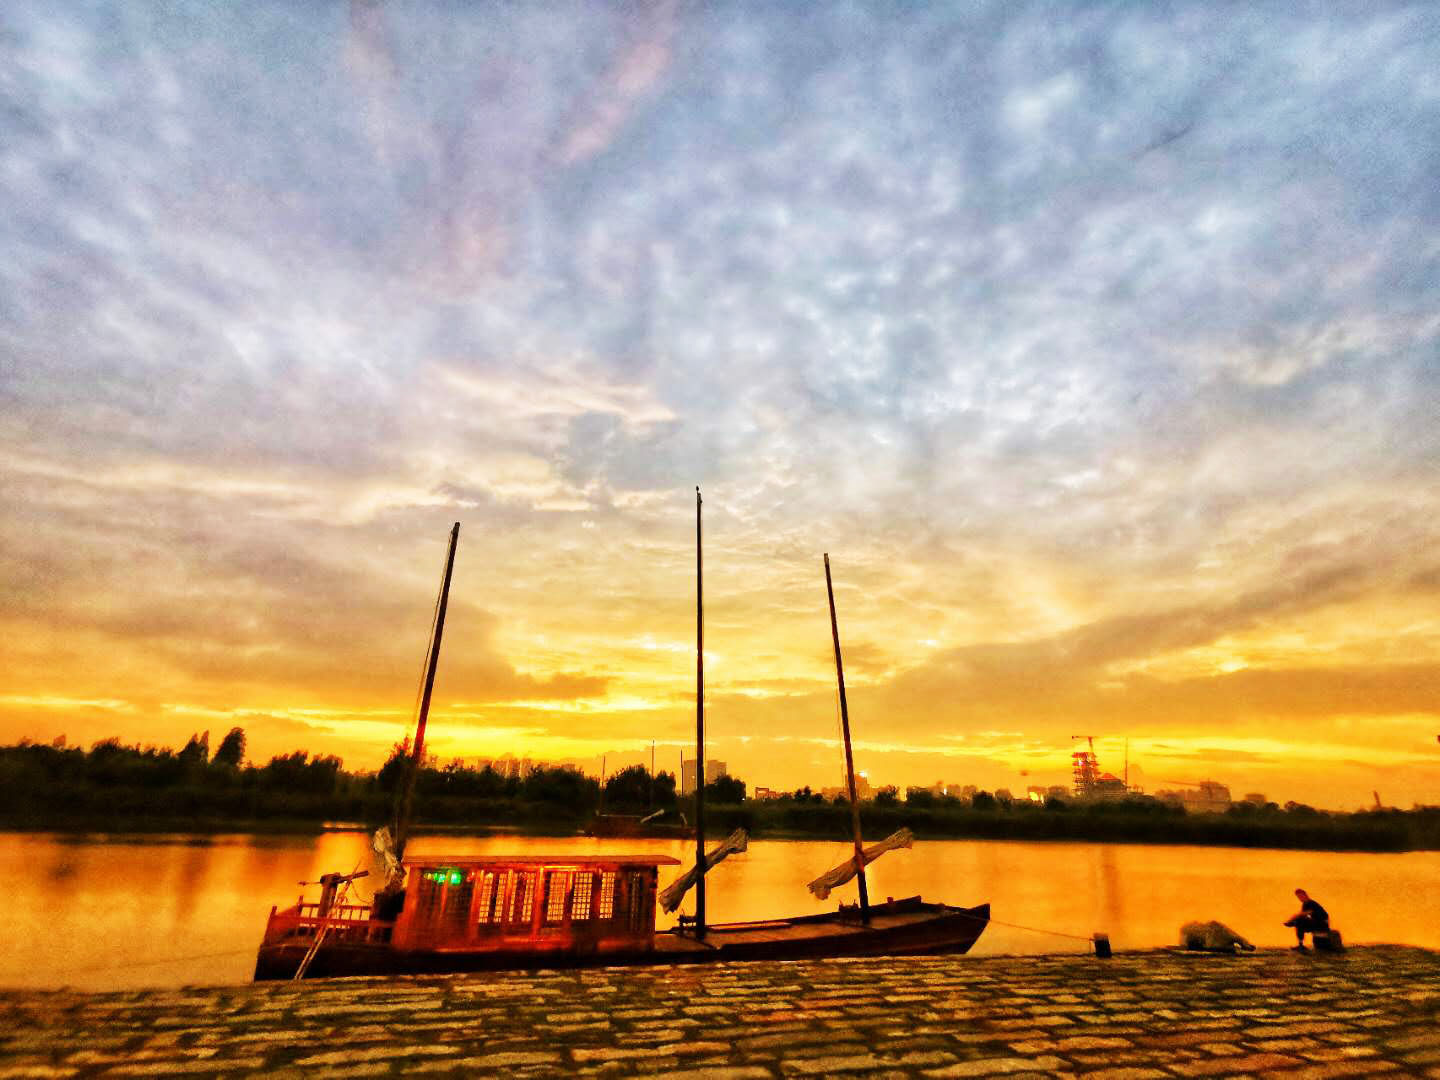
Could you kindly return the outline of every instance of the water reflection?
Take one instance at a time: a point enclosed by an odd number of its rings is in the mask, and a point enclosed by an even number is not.
[[[1392,941],[1440,948],[1440,853],[1381,855],[1087,844],[927,841],[908,851],[892,853],[868,869],[872,898],[914,896],[966,905],[989,900],[996,920],[977,944],[975,954],[1087,951],[1091,932],[1106,931],[1117,949],[1172,945],[1183,921],[1220,919],[1260,945],[1285,945],[1294,940],[1280,924],[1294,907],[1292,889],[1303,886],[1325,905],[1349,941]],[[333,832],[316,836],[88,837],[0,834],[0,875],[9,885],[10,934],[0,962],[2,986],[114,988],[246,981],[271,904],[286,905],[323,872],[370,865],[365,834]],[[761,841],[714,870],[707,893],[707,911],[714,921],[759,919],[832,910],[836,900],[853,900],[853,885],[824,902],[813,900],[804,884],[848,855],[848,846],[828,841]],[[683,841],[490,836],[416,838],[415,854],[655,852],[689,860],[694,847]],[[366,878],[357,898],[369,898]]]

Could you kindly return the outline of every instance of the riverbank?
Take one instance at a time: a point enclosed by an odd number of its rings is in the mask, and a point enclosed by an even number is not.
[[[1270,950],[1234,957],[1152,951],[1100,959],[1090,956],[921,958],[737,965],[683,969],[603,969],[580,972],[376,979],[120,993],[0,992],[0,1075],[57,1077],[232,1073],[370,1075],[405,1073],[723,1076],[743,1080],[822,1075],[881,1073],[940,1077],[1088,1075],[1106,1080],[1239,1075],[1333,1077],[1378,1074],[1440,1076],[1440,952],[1374,945],[1336,956]]]
[[[1026,810],[936,812],[867,806],[864,812],[865,836],[877,840],[901,827],[911,828],[919,839],[1057,841],[1146,845],[1176,845],[1305,851],[1391,853],[1440,850],[1440,810],[1316,816],[1305,820],[1282,814],[1271,820],[1223,815],[1184,815],[1134,818],[1104,810],[1071,809],[1061,812]],[[291,816],[186,816],[171,814],[79,813],[52,810],[42,813],[0,815],[0,832],[115,835],[195,834],[314,835],[329,832],[362,832],[373,828],[362,823]],[[736,828],[745,828],[754,839],[849,841],[851,828],[848,807],[771,808],[758,803],[707,808],[707,834],[719,839]],[[414,835],[481,837],[509,834],[534,837],[574,837],[583,835],[583,820],[540,819],[497,813],[480,820],[422,820],[414,826]]]

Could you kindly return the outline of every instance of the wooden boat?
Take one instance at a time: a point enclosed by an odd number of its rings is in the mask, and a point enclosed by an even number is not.
[[[858,907],[798,918],[710,925],[701,939],[690,928],[655,931],[657,868],[679,864],[673,857],[650,856],[423,857],[410,862],[411,882],[403,908],[395,919],[378,918],[373,905],[299,902],[288,910],[272,910],[255,969],[255,980],[294,978],[309,955],[306,977],[454,972],[511,969],[668,964],[864,956],[963,953],[975,942],[989,920],[988,906],[961,910],[910,898],[872,906],[869,925],[860,921]]]
[[[598,838],[655,838],[688,839],[694,836],[694,828],[682,823],[653,820],[641,815],[598,813],[586,829],[586,835]]]
[[[822,914],[761,921],[707,924],[704,875],[725,853],[704,851],[704,784],[696,792],[695,916],[666,931],[655,931],[658,867],[680,865],[679,860],[661,855],[426,856],[403,860],[415,779],[421,760],[459,527],[452,529],[417,720],[416,737],[396,818],[391,879],[370,905],[344,902],[351,883],[368,872],[324,875],[320,901],[272,909],[257,957],[254,979],[266,979],[620,965],[640,965],[867,956],[929,955],[968,952],[989,921],[989,904],[965,908],[908,898],[871,906],[867,894],[844,685],[828,558],[825,562],[855,837],[854,860],[813,883],[858,879],[860,903]],[[700,546],[701,499],[697,488],[697,761],[704,761],[703,591]],[[409,881],[403,891],[393,886],[403,877]]]

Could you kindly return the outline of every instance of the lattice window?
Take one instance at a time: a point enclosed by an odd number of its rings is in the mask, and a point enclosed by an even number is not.
[[[535,872],[519,872],[517,877],[510,907],[510,923],[528,926],[532,921],[534,910]]]
[[[563,920],[568,892],[569,876],[567,872],[557,871],[545,874],[546,888],[546,922],[551,923],[558,923]]]
[[[572,920],[587,920],[591,918],[592,894],[594,876],[592,872],[577,872],[573,877],[571,914]]]
[[[498,873],[494,871],[481,871],[479,877],[478,923],[483,926],[500,922],[503,914],[504,889],[508,878],[508,873]]]
[[[416,923],[422,925],[430,923],[435,917],[440,904],[441,894],[440,888],[428,874],[420,877],[415,886],[417,893],[414,905],[415,914],[413,918]]]
[[[449,934],[463,933],[469,913],[474,885],[473,877],[466,874],[458,884],[449,884],[445,889],[445,905],[443,915],[443,925]]]
[[[613,919],[615,897],[616,875],[615,871],[603,871],[601,875],[601,884],[598,905],[597,918],[604,920]]]
[[[648,895],[646,885],[646,875],[644,871],[632,871],[629,876],[629,900],[628,927],[633,932],[640,933],[646,929],[646,921],[644,917],[644,905]]]

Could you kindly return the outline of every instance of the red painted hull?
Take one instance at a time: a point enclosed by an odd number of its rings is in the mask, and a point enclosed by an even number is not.
[[[763,922],[723,924],[709,928],[705,941],[675,931],[656,933],[654,948],[601,951],[512,949],[466,950],[398,950],[387,944],[350,942],[322,943],[307,971],[306,978],[573,968],[596,966],[639,966],[849,957],[960,954],[968,952],[989,921],[989,904],[962,909],[913,898],[875,906],[871,926],[862,926],[848,914],[835,913]],[[255,980],[292,978],[309,947],[307,942],[263,944],[256,959]]]

